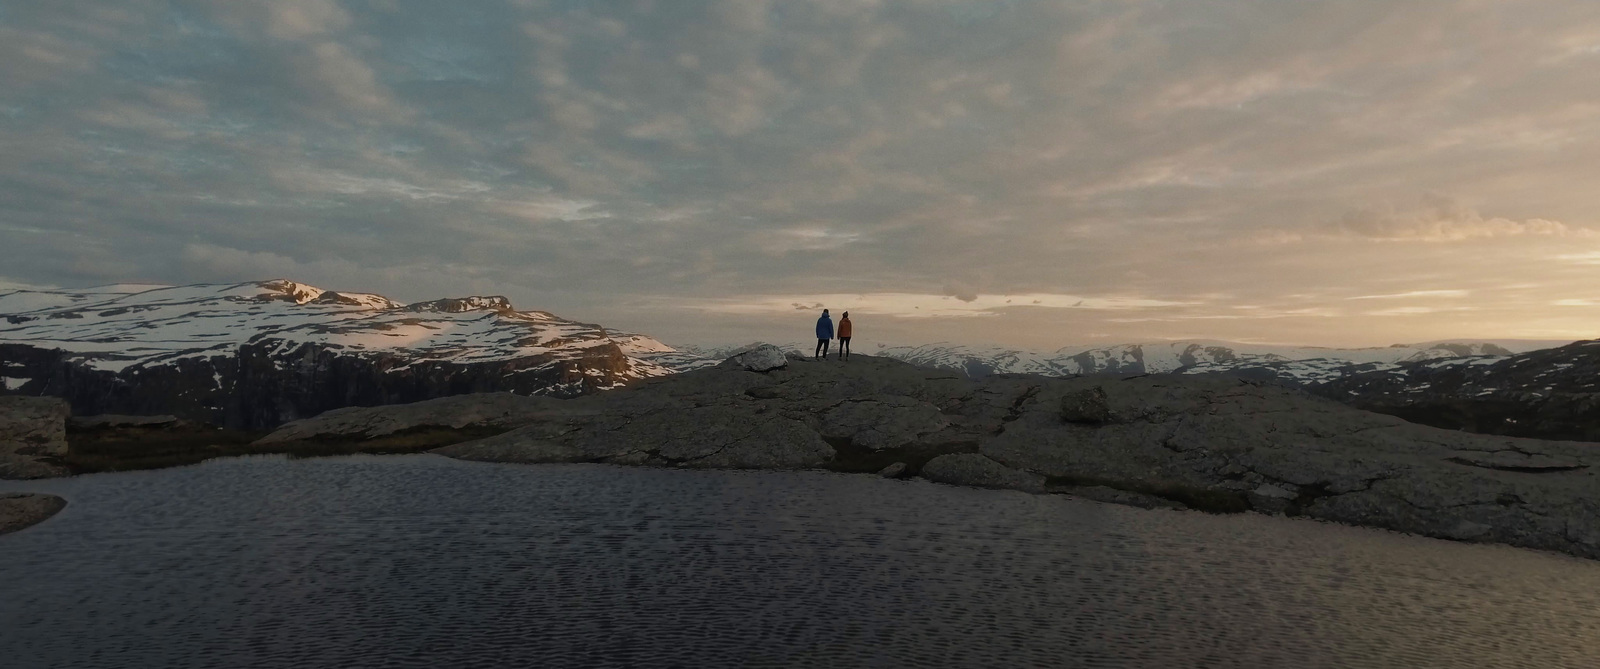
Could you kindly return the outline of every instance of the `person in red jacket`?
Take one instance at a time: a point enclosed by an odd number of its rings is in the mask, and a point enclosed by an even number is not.
[[[840,343],[839,350],[839,358],[843,360],[848,360],[849,356],[849,350],[852,333],[852,324],[848,312],[844,312],[838,325],[837,330],[837,335]]]

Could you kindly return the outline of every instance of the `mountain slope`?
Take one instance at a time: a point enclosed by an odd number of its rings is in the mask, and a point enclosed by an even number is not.
[[[1393,415],[1415,422],[1440,427],[1492,434],[1551,439],[1600,440],[1600,341],[1582,341],[1565,346],[1502,358],[1408,363],[1392,369],[1349,376],[1317,387],[1315,392],[1360,408]]]
[[[567,396],[619,387],[634,381],[707,364],[650,338],[562,319],[546,312],[516,310],[503,296],[444,299],[407,305],[377,295],[326,291],[289,280],[184,286],[117,285],[81,290],[0,292],[0,380],[6,393],[65,396],[79,413],[166,413],[233,427],[260,429],[343,406],[388,404],[470,392],[506,391]]]

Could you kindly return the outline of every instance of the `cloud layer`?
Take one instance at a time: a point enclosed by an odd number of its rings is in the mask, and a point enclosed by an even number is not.
[[[0,279],[70,286],[128,280],[180,282],[281,276],[408,299],[477,292],[505,293],[526,305],[687,341],[773,338],[808,327],[791,304],[835,300],[899,340],[970,339],[1029,346],[1189,336],[1315,343],[1384,343],[1458,336],[1580,336],[1595,328],[1600,248],[1591,193],[1600,176],[1600,106],[1591,100],[1600,66],[1600,6],[1581,0],[1387,2],[874,0],[399,3],[381,0],[88,0],[0,5]]]

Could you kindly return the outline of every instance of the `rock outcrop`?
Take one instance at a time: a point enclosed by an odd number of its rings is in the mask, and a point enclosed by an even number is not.
[[[1436,429],[1348,407],[1295,389],[1226,377],[1146,376],[1124,379],[993,376],[978,380],[860,355],[847,364],[790,357],[787,367],[757,374],[733,363],[646,382],[632,389],[556,402],[526,416],[526,424],[498,435],[449,445],[435,452],[463,459],[514,462],[591,462],[672,467],[816,468],[873,473],[903,462],[903,473],[956,484],[1067,494],[1146,507],[1186,507],[1208,511],[1282,513],[1468,541],[1496,542],[1600,558],[1599,444],[1494,437]],[[350,439],[366,435],[371,419],[350,424]],[[370,410],[397,413],[402,406]]]
[[[772,344],[761,344],[730,357],[728,363],[746,370],[756,372],[766,372],[786,367],[788,363],[787,358],[783,350]]]
[[[0,479],[27,479],[65,475],[68,471],[57,463],[67,454],[66,425],[70,411],[67,403],[54,397],[0,396]]]
[[[0,493],[0,535],[21,530],[46,520],[62,510],[67,504],[65,500],[54,495],[25,493]]]
[[[287,423],[255,443],[264,446],[276,443],[325,439],[348,440],[372,440],[420,430],[443,428],[456,430],[475,429],[505,431],[555,415],[562,404],[561,400],[540,396],[526,396],[509,393],[482,393],[441,398],[408,404],[379,407],[350,407],[333,410],[312,418]]]

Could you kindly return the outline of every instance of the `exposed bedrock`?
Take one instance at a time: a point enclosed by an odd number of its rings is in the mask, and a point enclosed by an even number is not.
[[[641,383],[635,388],[569,400],[547,400],[509,420],[469,416],[475,399],[448,408],[428,403],[337,412],[292,424],[266,440],[291,441],[309,435],[358,439],[398,426],[447,425],[466,430],[493,425],[504,434],[444,446],[437,453],[464,459],[509,462],[598,462],[648,466],[782,469],[817,468],[863,472],[892,471],[948,483],[1067,494],[1146,507],[1186,507],[1215,512],[1253,511],[1299,515],[1458,540],[1496,542],[1600,558],[1600,501],[1594,500],[1600,445],[1487,436],[1431,428],[1352,408],[1293,389],[1223,377],[1147,376],[1126,379],[993,376],[976,381],[880,358],[858,356],[847,363],[790,357],[786,366],[753,373],[740,361]]]
[[[59,464],[59,459],[67,454],[66,425],[70,411],[66,402],[57,398],[14,396],[0,396],[0,479],[30,479],[64,475],[68,471]]]
[[[64,499],[53,495],[32,493],[0,493],[0,535],[21,530],[48,519],[66,507],[67,503]]]

